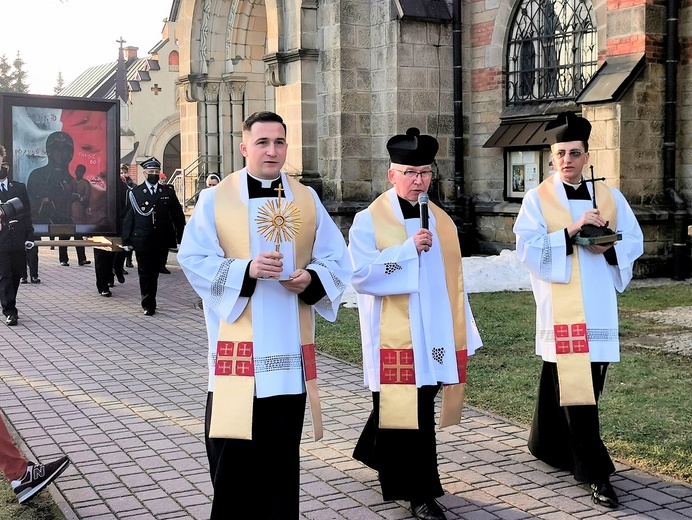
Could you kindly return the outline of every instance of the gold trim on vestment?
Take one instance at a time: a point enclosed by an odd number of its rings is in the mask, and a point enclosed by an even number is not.
[[[568,284],[551,283],[551,294],[556,350],[556,358],[561,406],[592,405],[596,404],[591,373],[590,356],[588,345],[588,336],[582,290],[579,256],[579,247],[574,244],[571,262],[571,271]],[[538,192],[542,213],[546,221],[549,233],[564,229],[573,223],[569,206],[565,206],[560,202],[555,184],[555,179],[551,176],[539,185]],[[594,188],[601,216],[615,229],[617,225],[616,218],[617,212],[613,194],[604,182],[594,182]],[[564,330],[564,336],[559,334],[559,330]]]
[[[414,377],[395,384],[382,384],[382,371],[391,365],[398,369],[409,366],[401,361],[402,351],[409,351],[413,363],[408,371],[415,369],[409,311],[410,298],[408,294],[383,296],[380,317],[380,428],[418,429],[417,385]],[[450,217],[440,208],[430,203],[442,252],[447,290],[452,313],[456,350],[466,350],[466,325],[460,250],[456,228]],[[389,192],[384,192],[369,207],[373,220],[376,248],[381,251],[389,247],[400,245],[408,239],[405,223],[398,220],[392,207]],[[440,427],[459,423],[463,404],[464,384],[444,385]],[[383,357],[391,350],[398,361],[387,366]]]
[[[210,429],[210,438],[222,438],[251,439],[252,425],[252,413],[255,381],[253,377],[233,375],[214,376],[214,391]],[[251,259],[249,211],[241,197],[240,172],[234,172],[215,187],[215,221],[219,243],[227,258]],[[294,198],[293,203],[300,209],[303,222],[300,233],[295,237],[293,247],[296,269],[304,268],[310,263],[316,231],[316,209],[314,199],[309,189],[290,177],[285,176]],[[252,342],[252,297],[237,320],[230,324],[221,319],[218,342]],[[298,300],[301,345],[314,343],[314,320],[311,307]],[[323,430],[316,379],[306,383],[315,438],[321,438]]]

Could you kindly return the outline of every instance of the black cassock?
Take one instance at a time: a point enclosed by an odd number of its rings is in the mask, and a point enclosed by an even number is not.
[[[554,467],[568,471],[573,474],[576,480],[589,483],[599,483],[607,481],[616,469],[600,436],[598,400],[603,390],[608,363],[591,363],[592,377],[596,399],[596,405],[569,406],[564,407],[559,405],[559,388],[556,363],[544,362],[539,385],[538,396],[528,443],[529,451],[540,460]]]
[[[373,392],[373,410],[363,430],[353,453],[354,458],[362,462],[378,472],[383,498],[387,500],[405,500],[419,502],[442,496],[444,492],[441,486],[437,465],[434,400],[440,386],[418,387],[418,420],[419,426],[418,430],[398,429],[379,429],[379,392]]]

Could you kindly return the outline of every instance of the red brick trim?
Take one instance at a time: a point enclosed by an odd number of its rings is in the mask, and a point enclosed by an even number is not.
[[[472,71],[471,86],[472,91],[478,92],[493,90],[502,87],[502,73],[500,68],[487,68],[483,69],[477,69]]]

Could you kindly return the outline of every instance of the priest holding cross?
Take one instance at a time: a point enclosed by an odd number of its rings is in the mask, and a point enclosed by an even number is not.
[[[643,235],[635,216],[621,192],[606,185],[603,179],[586,179],[581,172],[589,160],[588,145],[591,129],[589,121],[570,112],[563,112],[546,126],[556,172],[525,196],[514,227],[517,256],[529,269],[536,306],[536,352],[543,360],[536,407],[529,439],[529,449],[534,456],[552,466],[571,472],[577,481],[589,484],[593,503],[609,507],[618,507],[618,499],[609,479],[615,468],[600,435],[598,401],[603,390],[609,363],[620,361],[616,291],[622,292],[632,278],[634,261],[643,253]],[[599,236],[599,242],[583,238]]]
[[[287,152],[286,127],[281,117],[273,112],[256,112],[244,120],[240,151],[246,159],[246,167],[225,177],[218,185],[202,190],[178,251],[178,260],[193,288],[203,300],[209,347],[209,380],[205,424],[205,438],[214,493],[210,519],[247,518],[296,519],[299,515],[299,448],[306,405],[308,401],[316,440],[322,437],[322,426],[315,359],[314,310],[329,321],[335,321],[341,297],[352,275],[344,238],[313,190],[281,171]]]

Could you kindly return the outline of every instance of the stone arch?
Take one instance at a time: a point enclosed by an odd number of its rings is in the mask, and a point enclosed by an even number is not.
[[[172,138],[180,133],[180,119],[178,114],[174,113],[161,120],[152,130],[139,154],[145,156],[154,156],[158,158],[163,157],[165,148]]]

